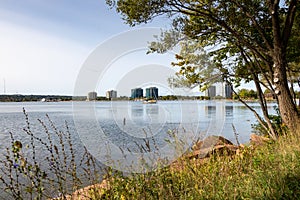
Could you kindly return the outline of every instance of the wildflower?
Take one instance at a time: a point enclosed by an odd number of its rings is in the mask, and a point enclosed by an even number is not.
[[[19,166],[19,164],[15,163],[13,165],[14,168],[18,168]]]
[[[54,162],[50,161],[49,163],[50,167],[53,167],[54,166]]]

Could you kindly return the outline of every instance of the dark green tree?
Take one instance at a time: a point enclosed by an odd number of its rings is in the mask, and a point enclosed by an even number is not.
[[[257,92],[253,90],[243,89],[242,89],[238,91],[238,94],[241,98],[246,99],[257,99]]]

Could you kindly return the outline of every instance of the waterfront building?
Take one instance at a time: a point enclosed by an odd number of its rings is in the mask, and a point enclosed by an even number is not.
[[[146,88],[146,98],[149,99],[158,99],[158,88],[156,87],[149,87],[151,88]]]
[[[225,98],[228,99],[232,99],[233,95],[232,96],[233,92],[233,91],[230,85],[229,84],[225,84]]]
[[[87,96],[87,101],[93,101],[97,99],[97,93],[93,91],[94,92],[89,92]]]
[[[106,98],[110,99],[117,98],[117,91],[113,90],[109,90],[111,91],[107,91],[106,94]]]
[[[137,99],[135,98],[143,98],[143,89],[141,88],[134,88],[136,89],[131,89],[131,98]]]
[[[205,95],[211,98],[221,98],[232,99],[233,95],[233,91],[230,85],[223,82],[219,83],[216,83],[208,88],[205,93]]]
[[[211,98],[217,97],[216,96],[216,86],[213,85],[211,86],[207,89],[207,96]]]

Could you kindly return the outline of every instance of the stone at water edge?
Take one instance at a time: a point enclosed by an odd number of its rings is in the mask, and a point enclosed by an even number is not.
[[[221,136],[216,136],[212,135],[214,136],[209,136],[202,141],[199,141],[194,144],[192,148],[192,152],[186,156],[190,159],[195,158],[203,158],[208,157],[212,154],[214,153],[225,154],[225,152],[230,155],[235,154],[239,147],[235,146],[232,142],[225,138]]]
[[[233,143],[227,139],[221,136],[217,136],[214,135],[206,137],[204,140],[202,140],[197,142],[193,145],[192,149],[193,151],[202,149],[211,148],[218,145],[233,145]]]
[[[260,136],[255,134],[251,134],[250,137],[250,143],[253,145],[262,145],[269,142],[271,139],[267,138],[268,137]]]

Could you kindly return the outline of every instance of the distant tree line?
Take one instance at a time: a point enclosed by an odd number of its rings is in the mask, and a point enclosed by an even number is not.
[[[237,92],[237,95],[233,95],[233,99],[238,99],[238,96],[243,99],[258,99],[258,95],[257,91],[256,91],[252,89],[242,89]],[[276,99],[276,98],[272,92],[268,89],[265,89],[265,91],[263,93],[266,99]],[[297,97],[297,100],[300,96],[300,91],[295,91],[294,93],[296,99]]]
[[[23,95],[17,94],[15,95],[0,95],[0,102],[19,102],[38,101],[42,101],[42,99],[45,101],[51,102],[62,101],[72,101],[70,100],[79,101],[84,101],[86,100],[86,96],[79,96],[75,97],[71,96],[49,95]],[[189,96],[171,95],[168,95],[164,96],[159,96],[158,100],[166,101],[167,100],[171,101],[174,100],[207,100],[211,99],[207,96]],[[256,99],[258,98],[258,94],[255,90],[241,89],[237,93],[241,98],[246,99]],[[131,98],[124,96],[112,99],[108,99],[107,97],[102,96],[98,96],[96,100],[98,101],[123,100],[131,100]],[[300,96],[300,92],[296,92],[296,97],[299,98]],[[267,97],[270,92],[267,90],[264,93]],[[233,95],[233,99],[237,99],[237,95]]]
[[[14,95],[0,95],[0,101],[3,102],[19,102],[36,101],[40,101],[43,99],[46,101],[68,101],[72,100],[72,96],[68,96],[50,95],[24,95],[16,94]]]
[[[238,94],[239,97],[243,99],[258,99],[258,96],[257,91],[256,91],[252,89],[248,90],[250,89],[240,89],[237,94]],[[233,97],[234,99],[238,99],[237,95],[234,95]]]
[[[167,95],[165,96],[161,96],[160,95],[159,100],[208,100],[211,99],[207,96],[188,96],[172,95]]]

